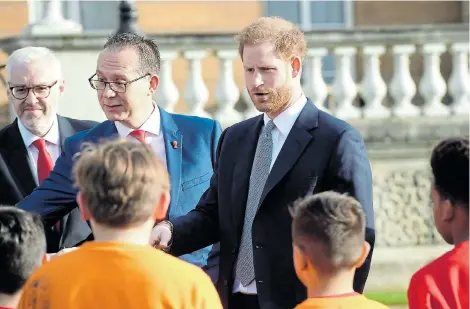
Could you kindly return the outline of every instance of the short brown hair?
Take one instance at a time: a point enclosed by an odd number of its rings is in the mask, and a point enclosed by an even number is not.
[[[239,54],[243,61],[243,49],[246,44],[257,44],[267,42],[272,42],[275,46],[277,53],[285,60],[290,60],[294,57],[297,56],[303,59],[306,53],[307,45],[303,32],[294,24],[286,20],[279,17],[261,17],[243,29],[235,38],[239,45]]]
[[[104,142],[98,145],[92,144],[86,144],[75,163],[73,171],[77,187],[82,194],[92,217],[97,223],[112,227],[123,227],[143,223],[151,217],[163,191],[168,191],[170,186],[168,173],[165,168],[148,147],[140,143],[119,139]]]
[[[359,202],[352,197],[334,192],[328,191],[317,194],[308,196],[295,202],[290,211],[293,218],[293,222],[292,231],[294,244],[305,253],[314,265],[323,267],[319,271],[333,272],[340,269],[353,267],[361,257],[365,238],[365,214]],[[316,251],[312,246],[313,243],[321,245],[324,250]],[[325,265],[318,265],[318,260],[327,261]]]

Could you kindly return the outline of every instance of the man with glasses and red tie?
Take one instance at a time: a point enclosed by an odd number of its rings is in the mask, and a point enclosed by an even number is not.
[[[7,99],[18,117],[10,124],[0,130],[0,205],[15,205],[28,195],[47,178],[61,152],[66,138],[80,131],[93,127],[96,122],[73,119],[56,115],[60,98],[64,90],[64,82],[61,70],[61,64],[52,51],[43,47],[26,47],[17,50],[11,54],[6,63]],[[79,210],[74,210],[64,216],[58,217],[46,227],[48,253],[57,252],[65,223],[70,222],[81,223]]]
[[[40,187],[18,205],[20,208],[41,214],[45,221],[50,223],[77,208],[76,199],[76,190],[71,174],[74,155],[80,152],[81,145],[85,142],[98,143],[104,139],[121,138],[133,139],[147,144],[168,169],[171,181],[171,200],[168,213],[169,220],[184,215],[195,207],[204,191],[209,187],[209,181],[212,176],[216,150],[221,128],[218,122],[210,119],[183,115],[171,114],[158,107],[152,99],[159,84],[160,58],[158,47],[153,41],[135,34],[126,33],[114,35],[108,40],[98,58],[96,71],[89,79],[90,86],[97,91],[99,103],[108,120],[89,130],[78,133],[68,139],[53,171]],[[216,247],[211,253],[212,245],[180,257],[184,260],[207,269],[212,278],[218,277],[214,272],[217,268]],[[88,226],[84,230],[81,225],[79,230],[74,233],[79,236],[63,242],[63,247],[73,247],[85,240],[92,233]]]

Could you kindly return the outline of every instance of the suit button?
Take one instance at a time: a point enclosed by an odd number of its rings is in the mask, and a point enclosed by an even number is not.
[[[265,281],[261,280],[256,281],[261,284],[264,283],[264,282]]]
[[[226,280],[223,281],[224,286],[228,286],[228,281]]]
[[[260,249],[264,246],[260,245],[256,245],[255,247],[256,249]]]

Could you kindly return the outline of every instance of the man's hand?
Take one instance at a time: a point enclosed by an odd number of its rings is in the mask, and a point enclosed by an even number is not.
[[[47,262],[58,256],[71,252],[79,248],[77,247],[74,247],[70,248],[65,248],[56,253],[54,253],[46,254],[45,259],[44,257],[43,262]]]
[[[155,248],[160,249],[164,251],[168,251],[171,244],[173,228],[173,225],[168,221],[163,221],[159,223],[153,228],[153,229],[151,233],[150,240],[150,244]]]

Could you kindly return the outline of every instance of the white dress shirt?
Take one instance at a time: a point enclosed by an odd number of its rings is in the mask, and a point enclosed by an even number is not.
[[[37,169],[38,154],[39,152],[37,148],[32,144],[37,140],[41,138],[35,135],[28,130],[22,123],[18,118],[18,124],[19,130],[28,153],[28,163],[33,175],[36,185],[39,185]],[[46,148],[50,155],[54,166],[61,152],[60,138],[57,115],[52,126],[48,133],[42,138],[46,141]]]
[[[152,113],[149,117],[142,125],[139,129],[147,132],[145,136],[145,141],[150,147],[155,155],[161,160],[165,167],[167,167],[167,164],[165,148],[165,143],[161,128],[160,113],[158,108],[156,104]],[[117,121],[114,121],[117,130],[120,137],[123,138],[135,139],[134,137],[128,135],[134,130]]]
[[[271,170],[286,140],[288,135],[301,112],[307,102],[306,96],[303,93],[300,98],[293,104],[291,105],[273,120],[275,127],[272,131],[273,146],[272,157],[270,168]],[[233,288],[233,293],[239,292],[245,294],[257,294],[256,281],[254,280],[246,287],[241,284],[238,280],[235,280]],[[265,125],[272,119],[270,119],[265,112],[264,116],[264,123]]]

